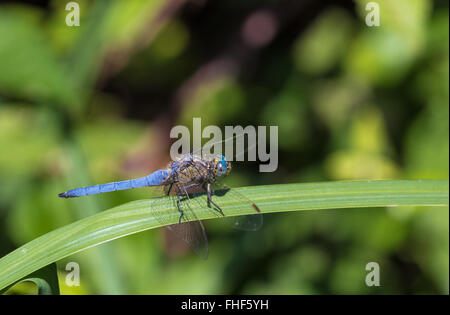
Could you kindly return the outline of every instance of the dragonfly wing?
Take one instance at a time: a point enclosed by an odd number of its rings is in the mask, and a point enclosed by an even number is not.
[[[177,238],[181,239],[188,244],[191,249],[199,256],[204,259],[207,259],[209,251],[208,247],[208,243],[206,233],[203,225],[201,221],[192,221],[188,222],[184,222],[172,225],[166,226]]]
[[[236,216],[227,216],[225,212],[225,218],[222,221],[236,229],[248,231],[257,231],[262,227],[263,223],[263,217],[257,205],[241,194],[235,190],[230,188],[225,185],[221,183],[215,183],[213,186],[213,194],[212,198],[214,198],[214,195],[225,195],[236,201],[236,203],[243,205],[242,207],[246,208],[241,210],[249,210],[255,213],[250,215]]]
[[[197,203],[192,201],[192,200],[186,191],[175,186],[171,187],[168,185],[161,188],[160,194],[164,195],[167,198],[157,198],[164,201],[164,205],[162,206],[154,201],[152,209],[155,213],[155,217],[162,225],[166,225],[168,230],[170,230],[178,239],[182,240],[199,256],[205,260],[208,256],[208,242],[205,230],[202,222],[198,219],[193,210],[193,205]],[[173,214],[181,221],[178,223],[173,225]],[[181,209],[179,209],[178,196],[180,199]],[[183,215],[181,217],[181,210],[183,211]],[[170,194],[168,194],[170,189]],[[168,211],[170,212],[168,216]]]
[[[236,229],[246,231],[256,231],[260,229],[262,227],[263,223],[263,216],[260,214],[256,214],[254,215],[231,216],[225,217],[223,218],[223,222],[230,226],[231,226]]]

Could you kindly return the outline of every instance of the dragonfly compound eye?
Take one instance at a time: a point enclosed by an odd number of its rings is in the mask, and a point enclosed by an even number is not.
[[[218,154],[214,160],[214,161],[216,173],[217,176],[223,176],[227,174],[228,170],[228,164],[224,156]]]

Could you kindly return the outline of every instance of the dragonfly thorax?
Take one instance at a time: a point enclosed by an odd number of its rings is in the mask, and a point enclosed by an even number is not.
[[[203,157],[199,155],[192,154],[182,155],[179,159],[168,165],[169,175],[166,180],[166,184],[172,182],[177,182],[187,184],[210,182],[210,183],[215,182],[216,178],[225,176],[229,174],[231,170],[231,164],[227,161],[225,157],[221,155],[217,155],[209,157]]]

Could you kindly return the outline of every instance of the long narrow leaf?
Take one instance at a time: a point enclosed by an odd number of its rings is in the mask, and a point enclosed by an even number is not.
[[[80,251],[126,235],[161,226],[161,221],[173,223],[178,223],[178,212],[166,202],[165,197],[155,199],[134,201],[88,217],[48,233],[26,244],[0,259],[0,289],[49,264]],[[449,180],[399,180],[397,181],[359,181],[259,186],[236,189],[258,205],[262,213],[269,213],[291,211],[346,208],[394,206],[449,206]],[[240,209],[246,209],[225,194],[221,196],[215,196],[216,201],[228,216],[252,214]],[[209,219],[217,217],[206,208],[195,209],[198,219]],[[164,210],[158,214],[168,216],[163,220],[158,220],[155,216],[153,211],[154,207],[160,207]],[[206,199],[204,195],[197,198],[203,198],[206,206]]]
[[[7,292],[9,288],[13,287],[17,283],[29,281],[34,283],[37,287],[37,291],[38,295],[59,295],[60,293],[57,272],[57,268],[56,263],[52,263],[38,270],[27,276],[22,279],[16,281],[2,289],[0,289],[0,294]]]

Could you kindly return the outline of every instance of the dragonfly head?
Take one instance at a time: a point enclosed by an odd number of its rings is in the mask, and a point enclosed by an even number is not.
[[[225,157],[222,155],[216,155],[212,162],[213,168],[214,171],[216,176],[220,177],[225,176],[229,174],[231,170],[231,163],[227,161]]]

